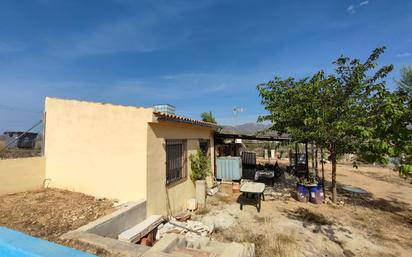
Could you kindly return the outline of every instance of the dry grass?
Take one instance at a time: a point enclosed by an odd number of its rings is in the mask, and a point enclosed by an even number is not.
[[[233,202],[233,196],[226,194],[218,192],[218,193],[215,194],[216,198],[220,201],[228,204]]]
[[[2,140],[0,140],[0,149],[4,148],[5,146],[5,142]]]
[[[286,211],[288,217],[303,221],[320,225],[331,225],[334,223],[323,215],[323,214],[315,212],[306,208],[300,207],[298,207],[298,208],[292,211]]]
[[[198,208],[195,212],[196,215],[204,215],[210,212],[210,209],[206,207],[204,208]]]
[[[272,221],[273,218],[271,217],[256,215],[254,215],[254,218],[256,222],[260,223],[264,223]]]
[[[113,211],[113,202],[105,199],[98,200],[91,196],[79,193],[64,190],[52,189],[24,192],[15,194],[5,195],[0,197],[0,226],[4,226],[27,233],[33,236],[39,237],[51,241],[56,241],[63,234],[71,230],[73,230]]]
[[[282,233],[277,233],[270,223],[266,223],[266,225],[253,228],[254,227],[237,226],[232,228],[228,230],[221,230],[216,232],[217,234],[216,236],[225,241],[233,242],[232,241],[238,242],[255,243],[256,256],[261,257],[289,257],[296,256],[297,248],[297,240],[296,236],[294,232],[288,234]]]
[[[352,214],[353,218],[351,221],[351,225],[360,229],[368,231],[371,239],[382,245],[389,246],[394,242],[406,248],[412,248],[412,235],[409,230],[412,228],[411,223],[409,223],[409,218],[410,212],[402,213],[390,213],[378,210],[372,210],[365,208],[358,208],[358,210]]]

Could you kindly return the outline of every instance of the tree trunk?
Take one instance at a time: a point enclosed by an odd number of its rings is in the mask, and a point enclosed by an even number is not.
[[[315,146],[315,168],[316,176],[318,179],[319,175],[318,162],[318,146]]]
[[[312,141],[311,146],[311,157],[312,165],[312,169],[315,169],[315,160],[314,145]]]
[[[331,187],[332,193],[332,202],[335,203],[337,202],[337,191],[336,174],[336,167],[337,163],[336,156],[331,150],[331,154],[330,156],[332,164],[332,189]]]
[[[321,164],[322,180],[322,185],[324,198],[326,195],[325,185],[324,172],[324,160],[322,158],[323,154],[323,150],[324,149],[320,148],[321,160]]]

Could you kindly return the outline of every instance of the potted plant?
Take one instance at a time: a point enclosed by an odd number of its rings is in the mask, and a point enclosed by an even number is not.
[[[191,168],[191,172],[190,177],[195,184],[196,188],[196,197],[198,204],[200,208],[204,208],[206,205],[206,178],[210,173],[210,166],[211,168],[210,158],[206,155],[199,149],[196,154],[192,154],[189,156]]]

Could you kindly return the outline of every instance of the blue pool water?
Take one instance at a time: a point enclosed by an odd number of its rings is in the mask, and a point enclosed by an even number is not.
[[[90,254],[74,249],[57,244],[21,233],[4,227],[0,227],[0,256],[3,257],[70,257],[97,257],[94,255]]]

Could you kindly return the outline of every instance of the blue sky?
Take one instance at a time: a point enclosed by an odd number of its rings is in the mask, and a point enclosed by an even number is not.
[[[393,87],[393,79],[399,75],[399,69],[404,65],[412,64],[412,0],[333,0],[235,1],[213,0],[209,1],[115,0],[85,0],[71,1],[55,0],[9,1],[3,0],[0,4],[0,132],[8,129],[19,130],[27,128],[41,118],[45,96],[52,96],[139,106],[150,106],[157,103],[169,103],[176,106],[178,114],[197,119],[202,111],[212,111],[220,123],[233,124],[232,108],[239,106],[246,110],[237,117],[236,123],[255,122],[257,116],[263,112],[256,88],[257,83],[269,81],[274,75],[302,78],[322,69],[331,72],[331,62],[342,54],[354,57],[365,58],[376,47],[385,45],[389,48],[381,60],[381,64],[394,64],[396,70],[388,77],[388,84]]]

